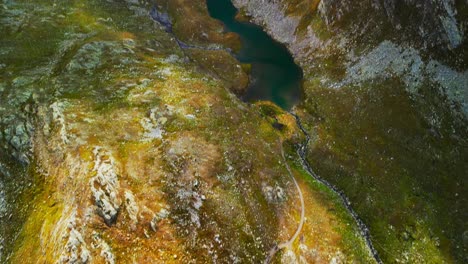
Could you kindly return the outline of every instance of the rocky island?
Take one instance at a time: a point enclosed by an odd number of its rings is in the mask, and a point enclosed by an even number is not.
[[[468,42],[468,2],[460,0],[415,1],[411,0],[103,0],[0,0],[0,263],[417,263],[468,263]]]

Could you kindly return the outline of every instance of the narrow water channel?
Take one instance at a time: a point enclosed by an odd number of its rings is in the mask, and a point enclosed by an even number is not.
[[[242,63],[251,64],[251,69],[250,84],[246,93],[242,98],[246,101],[268,100],[275,103],[284,109],[288,110],[300,100],[301,95],[302,71],[300,67],[296,65],[291,55],[286,47],[273,39],[260,27],[254,24],[247,22],[242,22],[235,19],[237,11],[230,0],[207,0],[208,10],[211,16],[223,22],[225,26],[226,31],[237,33],[241,38],[242,46],[241,50],[236,54],[237,59]]]

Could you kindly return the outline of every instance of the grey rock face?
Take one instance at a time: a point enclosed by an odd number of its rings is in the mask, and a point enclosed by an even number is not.
[[[3,218],[7,212],[7,208],[5,192],[4,187],[2,182],[0,182],[0,218]]]
[[[150,13],[151,18],[155,21],[159,23],[164,27],[166,32],[171,33],[173,32],[171,19],[170,18],[168,14],[163,12],[159,12],[156,8],[157,7],[153,7]]]
[[[343,1],[335,0],[329,0],[327,1],[320,1],[318,8],[319,11],[323,20],[324,20],[327,25],[331,25],[341,20],[345,14],[347,14],[352,10],[353,6],[351,1],[347,0]]]
[[[2,126],[1,121],[3,121],[7,124],[4,124],[2,135],[0,139],[3,137],[3,142],[1,143],[6,153],[8,153],[19,161],[24,164],[28,164],[31,145],[31,141],[30,138],[32,134],[33,130],[32,126],[27,120],[23,120],[19,119],[17,115],[13,115],[5,118],[4,120],[0,120],[0,127]],[[12,122],[5,122],[7,120],[11,118],[14,119]]]
[[[310,68],[321,67],[323,58],[339,54],[341,60],[333,59],[335,68],[343,67],[346,72],[346,76],[328,76],[324,74],[321,78],[330,80],[322,82],[332,89],[353,83],[397,76],[406,84],[405,90],[415,94],[422,83],[429,82],[439,87],[440,96],[446,96],[453,104],[460,106],[452,109],[460,109],[464,115],[468,116],[467,106],[466,63],[458,53],[465,52],[466,32],[468,20],[465,14],[458,12],[467,8],[468,3],[456,3],[452,0],[422,1],[406,0],[402,1],[390,0],[378,0],[346,1],[326,0],[320,1],[315,15],[319,15],[325,28],[311,24],[304,29],[298,28],[299,22],[307,13],[291,14],[287,12],[289,6],[297,4],[284,1],[233,0],[238,8],[243,8],[253,17],[253,21],[259,24],[264,24],[268,32],[276,39],[286,44],[306,73]],[[319,32],[324,30],[328,32],[325,36]],[[458,65],[457,69],[451,65]]]
[[[330,31],[342,34],[348,31],[353,33],[358,41],[361,36],[373,34],[373,37],[380,37],[390,34],[395,34],[397,38],[424,48],[435,48],[439,50],[454,49],[461,46],[466,39],[467,18],[465,14],[460,14],[458,9],[467,8],[468,3],[457,3],[453,0],[420,1],[410,0],[399,1],[393,0],[370,0],[352,1],[322,0],[318,6],[318,12]],[[307,14],[287,14],[288,1],[268,1],[254,0],[250,1],[242,0],[234,0],[235,5],[239,8],[245,8],[256,23],[265,25],[267,29],[278,41],[292,45],[296,38],[297,27],[302,16]]]
[[[462,44],[464,37],[463,26],[457,18],[457,13],[454,0],[421,1],[409,0],[402,1],[390,0],[384,0],[382,1],[376,1],[377,5],[383,6],[386,14],[392,25],[396,28],[410,29],[408,34],[417,34],[426,45],[431,46],[440,46],[442,47],[446,45],[450,48],[455,48]],[[405,11],[409,9],[410,17]]]
[[[338,86],[342,86],[351,83],[357,83],[379,78],[389,78],[397,76],[404,81],[406,90],[412,94],[417,93],[417,89],[423,84],[424,80],[428,80],[436,84],[440,87],[440,93],[446,95],[451,101],[460,103],[461,108],[464,113],[468,115],[468,71],[459,72],[434,60],[425,63],[418,51],[412,48],[405,48],[388,41],[385,41],[366,55],[360,58],[357,62],[347,69],[347,78]]]
[[[425,47],[434,47],[438,49],[454,49],[461,45],[464,39],[464,34],[463,30],[465,22],[461,20],[458,14],[454,0],[419,1],[411,0],[398,1],[394,0],[347,1],[326,0],[319,3],[319,11],[322,18],[330,28],[339,27],[345,28],[350,27],[354,24],[362,26],[371,22],[375,25],[381,25],[376,27],[377,31],[387,24],[391,29],[396,31],[403,38],[407,41],[414,42],[419,42]],[[361,16],[367,18],[364,20],[360,18],[359,14],[368,14]],[[351,21],[351,25],[341,25],[339,24],[350,23]],[[374,29],[367,28],[368,33]]]
[[[241,8],[245,8],[253,18],[256,23],[265,26],[270,33],[280,42],[290,44],[295,41],[295,31],[299,23],[299,19],[294,17],[284,16],[284,7],[279,0],[268,1],[256,0],[251,1],[245,0],[234,0],[233,2],[236,7]]]

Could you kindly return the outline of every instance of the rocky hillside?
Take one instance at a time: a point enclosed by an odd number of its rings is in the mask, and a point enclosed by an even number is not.
[[[307,158],[318,173],[342,190],[349,197],[357,212],[370,227],[373,240],[384,262],[393,263],[464,263],[468,262],[467,185],[468,91],[468,2],[452,0],[423,1],[361,0],[357,1],[311,0],[233,0],[237,7],[253,21],[264,26],[273,37],[287,45],[298,63],[303,67],[305,75],[304,86],[305,100],[296,110],[302,117],[312,138]]]
[[[226,48],[234,50],[240,46],[236,35],[223,33],[221,22],[210,19],[203,0],[146,1],[124,0],[46,1],[1,0],[0,5],[0,237],[0,263],[260,263],[269,257],[275,262],[344,263],[372,263],[373,259],[353,220],[336,195],[311,179],[300,163],[294,147],[304,139],[293,117],[267,102],[248,106],[233,94],[244,91],[248,76]]]

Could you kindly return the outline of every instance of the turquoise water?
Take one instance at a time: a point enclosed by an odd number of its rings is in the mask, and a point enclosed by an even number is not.
[[[242,48],[236,55],[237,59],[243,63],[247,63],[252,65],[250,80],[250,84],[246,93],[242,98],[246,101],[268,100],[275,103],[284,109],[289,109],[300,100],[302,91],[301,87],[302,79],[302,70],[295,63],[287,48],[273,39],[258,26],[248,22],[242,22],[235,20],[237,10],[232,4],[230,0],[207,0],[208,10],[212,17],[222,21],[225,26],[225,30],[239,34],[242,42]]]

